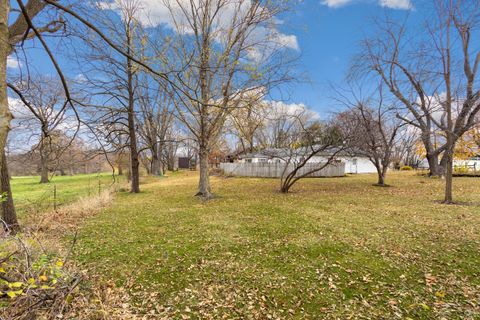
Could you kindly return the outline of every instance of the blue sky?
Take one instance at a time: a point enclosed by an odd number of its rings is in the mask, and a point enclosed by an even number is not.
[[[326,117],[330,112],[335,111],[338,107],[330,98],[333,94],[329,88],[330,83],[341,85],[353,57],[358,50],[359,40],[374,33],[373,19],[387,14],[392,17],[401,18],[409,14],[409,19],[414,21],[421,11],[416,6],[415,0],[304,0],[290,12],[281,17],[284,22],[280,31],[287,35],[294,35],[298,40],[300,58],[298,62],[300,72],[305,74],[311,83],[300,82],[287,85],[282,92],[282,99],[289,103],[302,103]],[[40,47],[40,43],[34,43],[34,48],[26,51],[32,64],[28,67],[36,69],[41,73],[54,73],[46,55]],[[68,76],[73,77],[77,71],[72,69],[68,60],[60,56],[59,60]],[[56,48],[60,49],[62,45],[55,44]],[[147,3],[154,0],[143,0]],[[153,6],[148,10],[154,10]],[[159,16],[164,12],[158,12]]]
[[[358,51],[358,45],[360,40],[374,32],[373,19],[387,15],[402,19],[409,14],[409,20],[414,20],[418,13],[415,8],[408,10],[382,7],[377,0],[356,1],[337,7],[329,7],[318,0],[306,0],[285,18],[286,24],[283,31],[288,32],[289,28],[297,37],[301,53],[300,63],[303,67],[312,84],[298,83],[289,90],[291,102],[302,103],[324,115],[329,113],[337,108],[330,98],[333,93],[329,90],[329,83],[338,84],[342,83],[353,57]]]

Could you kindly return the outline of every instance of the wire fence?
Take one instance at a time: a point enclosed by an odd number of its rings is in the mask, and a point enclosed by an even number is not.
[[[15,195],[15,189],[14,187],[13,194],[17,210],[20,214],[45,212],[52,210],[57,210],[62,206],[66,205],[84,198],[99,196],[104,190],[109,189],[118,184],[118,178],[114,181],[105,176],[99,176],[81,180],[74,184],[63,181],[59,183],[54,181],[48,184],[44,185],[37,184],[27,191],[19,192]],[[39,193],[38,189],[42,189],[45,188]]]

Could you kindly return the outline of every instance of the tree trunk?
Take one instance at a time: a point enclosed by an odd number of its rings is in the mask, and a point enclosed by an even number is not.
[[[377,168],[378,178],[378,185],[383,187],[387,186],[386,181],[386,176],[390,165],[390,161],[389,158],[387,158],[380,161],[380,165],[378,169]]]
[[[173,145],[170,145],[168,148],[168,152],[167,167],[168,171],[175,171],[175,151]]]
[[[49,174],[48,167],[45,161],[41,160],[41,173],[40,182],[41,184],[48,183],[49,183]]]
[[[381,170],[377,169],[378,180],[377,185],[380,186],[385,186],[385,175],[383,171],[384,170]]]
[[[40,156],[40,173],[41,177],[40,178],[40,184],[49,183],[49,178],[48,161],[48,157],[47,152],[46,152],[44,143],[46,138],[42,136],[42,140],[40,142],[40,150],[39,148]]]
[[[151,151],[152,153],[152,157],[151,166],[150,170],[152,175],[157,176],[161,176],[163,172],[162,173],[161,166],[161,162],[159,156],[158,147],[153,147]]]
[[[144,169],[145,167],[146,173],[147,175],[151,175],[152,174],[151,169],[151,161],[150,161],[147,159],[146,161],[143,159],[139,157],[139,161],[141,166],[143,165]]]
[[[159,160],[160,175],[163,176],[165,173],[165,164],[162,159],[164,154],[165,147],[166,147],[164,143],[159,143],[158,145],[157,156]]]
[[[447,163],[449,160],[449,156],[445,157],[446,152],[444,152],[442,157],[439,163],[439,169],[438,169],[440,174],[439,177],[445,177],[447,168]],[[452,158],[453,156],[453,150],[452,152]],[[452,159],[453,161],[453,158]]]
[[[135,125],[135,95],[133,83],[133,70],[132,61],[127,57],[127,73],[128,95],[128,127],[130,144],[131,182],[131,193],[140,193],[139,180],[139,167],[140,165],[138,152],[137,147],[137,143]],[[130,36],[130,29],[127,33],[127,52],[130,56],[131,52],[132,40]]]
[[[8,105],[7,82],[6,76],[7,70],[7,58],[10,51],[8,23],[8,19],[10,7],[10,2],[7,0],[0,0],[0,167],[0,194],[5,197],[2,202],[2,218],[7,227],[13,231],[19,230],[19,226],[13,201],[10,185],[10,179],[8,172],[5,150],[7,142],[8,133],[10,129],[10,122],[12,118]]]
[[[0,147],[2,152],[4,151],[6,146],[8,133],[10,128],[10,122],[12,118],[8,105],[7,82],[6,76],[7,68],[7,60],[10,49],[9,40],[8,20],[10,5],[9,1],[5,0],[0,0]],[[4,154],[0,153],[0,157]]]
[[[300,179],[305,177],[305,175],[300,175],[299,172],[307,163],[307,162],[308,161],[304,160],[299,163],[300,164],[295,165],[292,171],[287,173],[288,167],[288,163],[284,168],[284,170],[282,174],[280,191],[283,193],[289,193],[290,190],[292,186],[300,180]]]
[[[130,193],[140,193],[139,180],[139,168],[140,164],[137,150],[136,135],[134,127],[134,122],[129,112],[129,126],[130,144],[131,168],[130,172],[131,178],[131,188]]]
[[[200,175],[198,191],[196,195],[201,197],[205,199],[209,199],[212,198],[209,174],[208,151],[206,147],[200,146],[199,154],[200,162]]]
[[[439,158],[437,153],[427,153],[426,157],[429,165],[429,171],[430,169],[429,176],[432,177],[442,177],[444,174],[444,167],[439,164]]]
[[[452,138],[448,138],[446,139],[451,140],[446,143],[448,144],[447,149],[445,152],[442,160],[446,159],[445,160],[445,193],[444,204],[453,204],[453,161],[454,147],[455,145]]]
[[[19,225],[13,200],[10,184],[10,178],[8,172],[8,170],[5,153],[2,151],[3,154],[0,171],[0,192],[2,196],[2,219],[8,230],[15,232],[19,230]]]
[[[252,153],[254,152],[254,137],[255,136],[251,135],[248,140],[249,140],[249,152]]]
[[[288,193],[292,185],[291,184],[286,182],[287,181],[281,181],[280,192],[282,193],[286,193],[284,194]]]
[[[121,164],[119,162],[118,165],[118,174],[119,176],[123,176],[123,168]]]

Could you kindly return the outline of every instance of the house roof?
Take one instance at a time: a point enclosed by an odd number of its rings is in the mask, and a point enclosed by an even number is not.
[[[288,157],[290,153],[288,149],[271,148],[267,148],[256,152],[244,154],[245,155],[239,155],[239,157],[243,159],[246,158],[281,158]]]
[[[294,150],[283,148],[284,149],[276,148],[269,148],[257,151],[252,153],[240,154],[239,157],[240,159],[251,158],[265,158],[269,159],[274,158],[286,158],[294,156],[299,156],[304,155],[310,153],[310,148],[306,147],[302,147]],[[318,156],[331,156],[335,154],[339,156],[363,157],[365,156],[360,150],[348,149],[341,150],[340,148],[336,147],[332,147],[321,151],[316,154]]]

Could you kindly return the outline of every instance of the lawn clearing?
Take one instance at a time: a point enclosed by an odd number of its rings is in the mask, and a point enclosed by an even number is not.
[[[396,173],[389,176],[390,189],[374,187],[375,175],[361,175],[338,178],[303,180],[293,188],[293,193],[285,195],[277,192],[278,180],[215,177],[212,182],[218,199],[203,203],[196,198],[197,174],[187,172],[164,179],[149,180],[141,194],[120,193],[111,208],[88,220],[80,231],[76,259],[95,273],[128,289],[141,309],[152,314],[152,318],[205,319],[261,319],[266,318],[305,319],[396,319],[476,319],[480,318],[480,180],[472,178],[455,178],[456,197],[463,205],[447,206],[438,203],[442,195],[443,181],[417,176],[412,173]]]
[[[87,197],[91,195],[97,195],[100,191],[110,187],[114,182],[111,174],[105,173],[99,174],[92,174],[69,176],[56,176],[52,178],[50,183],[44,184],[39,183],[41,177],[35,176],[13,177],[11,181],[13,195],[17,211],[21,218],[25,213],[33,211],[36,212],[42,212],[53,209],[54,195],[54,189],[56,186],[56,205],[60,206],[71,203],[81,198]],[[125,178],[117,178],[117,182]]]

